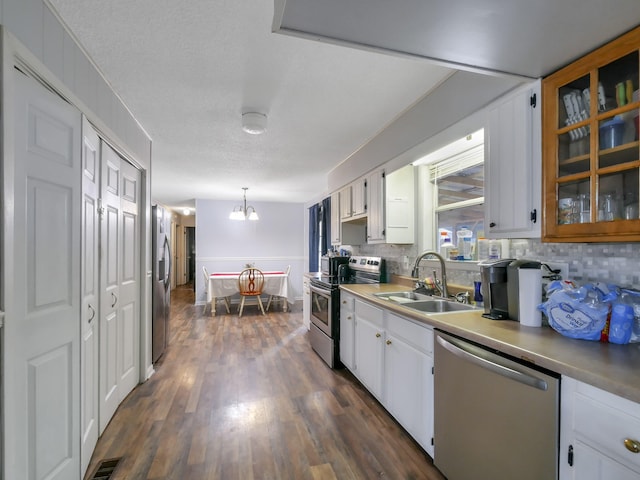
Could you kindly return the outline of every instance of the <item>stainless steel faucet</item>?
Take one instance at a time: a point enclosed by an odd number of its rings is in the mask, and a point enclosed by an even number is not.
[[[411,276],[414,278],[419,278],[419,264],[421,260],[429,256],[435,257],[439,260],[441,268],[441,285],[440,287],[443,298],[448,298],[448,291],[447,282],[445,261],[443,257],[438,253],[434,251],[428,251],[423,253],[417,258],[413,268]]]

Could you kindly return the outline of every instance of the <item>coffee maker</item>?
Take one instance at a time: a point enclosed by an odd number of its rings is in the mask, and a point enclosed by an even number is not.
[[[500,259],[498,260],[491,260],[480,263],[482,284],[481,286],[484,304],[484,317],[496,320],[500,320],[509,319],[508,279],[508,266],[514,259]]]

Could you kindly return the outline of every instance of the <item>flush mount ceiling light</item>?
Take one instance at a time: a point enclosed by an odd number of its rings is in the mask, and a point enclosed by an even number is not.
[[[267,117],[265,114],[254,112],[247,112],[242,114],[242,129],[246,132],[250,134],[256,135],[264,133],[266,130],[267,121]]]
[[[253,206],[247,206],[246,197],[246,192],[248,189],[248,187],[243,187],[243,204],[235,207],[229,215],[229,219],[236,220],[244,220],[248,219],[254,221],[259,219],[258,215]]]

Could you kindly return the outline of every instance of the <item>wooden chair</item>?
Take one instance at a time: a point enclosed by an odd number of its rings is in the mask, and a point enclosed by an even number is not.
[[[254,268],[247,268],[240,273],[238,280],[239,291],[241,298],[241,302],[239,308],[239,317],[243,316],[242,315],[244,305],[246,297],[255,297],[263,315],[265,315],[265,311],[260,297],[264,284],[264,276],[261,270]]]
[[[206,303],[204,308],[203,313],[206,313],[207,305],[211,303],[212,299],[211,292],[209,286],[209,281],[210,277],[207,269],[203,266],[204,287],[206,294]],[[225,306],[228,314],[230,313],[230,306],[229,297],[216,297],[216,303],[221,300],[224,301]],[[212,309],[215,309],[216,305],[212,305]],[[212,314],[214,314],[213,310]]]
[[[285,297],[280,297],[276,295],[270,295],[268,301],[267,308],[266,306],[266,311],[270,311],[269,310],[271,304],[274,299],[281,299],[283,302],[283,311],[286,312],[287,310],[287,298]],[[283,280],[284,282],[288,281],[288,277],[291,269],[291,265],[288,265],[285,271],[286,276]]]

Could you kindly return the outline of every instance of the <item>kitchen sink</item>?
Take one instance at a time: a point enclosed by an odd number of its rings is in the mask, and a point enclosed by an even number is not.
[[[404,305],[408,308],[424,312],[437,313],[459,311],[464,311],[477,310],[477,307],[467,304],[441,299],[431,299],[429,300],[421,300],[409,302]]]
[[[413,302],[419,300],[425,300],[433,298],[429,295],[417,293],[412,291],[400,291],[398,292],[388,292],[373,294],[377,297],[381,299],[402,303]]]
[[[378,298],[395,303],[401,304],[405,307],[423,312],[439,313],[443,312],[462,311],[477,310],[473,305],[460,303],[453,300],[447,300],[442,298],[438,298],[425,294],[417,293],[413,291],[400,291],[398,292],[388,292],[373,294]]]

